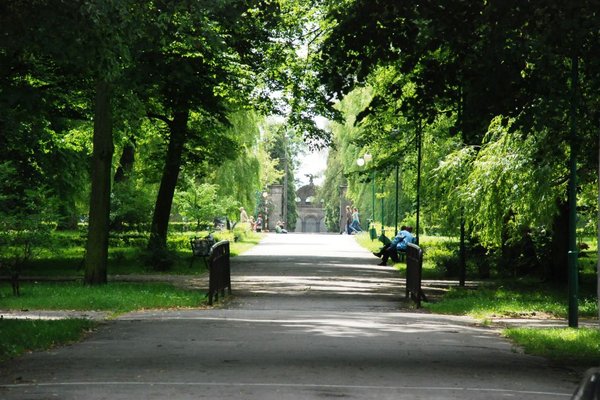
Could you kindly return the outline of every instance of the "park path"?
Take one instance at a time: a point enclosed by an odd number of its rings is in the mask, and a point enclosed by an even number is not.
[[[434,315],[411,309],[404,299],[403,282],[392,268],[376,266],[377,259],[357,245],[353,237],[344,235],[268,234],[260,244],[241,256],[232,259],[233,297],[214,309],[151,311],[131,313],[104,324],[86,340],[74,345],[28,355],[0,366],[0,399],[202,399],[311,399],[334,398],[367,399],[568,399],[579,379],[568,370],[540,358],[525,355],[505,340],[492,328],[479,326],[469,318]]]

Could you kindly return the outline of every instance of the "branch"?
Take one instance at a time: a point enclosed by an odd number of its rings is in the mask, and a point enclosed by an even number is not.
[[[157,119],[164,122],[168,125],[170,126],[172,123],[172,121],[167,118],[167,117],[163,115],[150,112],[148,112],[147,115],[147,117],[153,119]]]

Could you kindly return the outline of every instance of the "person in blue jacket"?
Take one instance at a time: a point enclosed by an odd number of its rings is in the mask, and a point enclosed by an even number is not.
[[[397,234],[392,240],[389,245],[385,246],[377,253],[372,253],[375,255],[382,258],[382,262],[377,265],[386,266],[389,258],[391,258],[395,262],[399,262],[398,255],[398,251],[405,252],[408,246],[408,243],[415,243],[415,238],[410,231],[412,229],[406,226],[402,226],[400,231]]]

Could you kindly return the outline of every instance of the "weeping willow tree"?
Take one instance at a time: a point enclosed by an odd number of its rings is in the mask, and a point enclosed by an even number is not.
[[[256,207],[257,193],[276,181],[282,175],[277,170],[278,160],[273,159],[269,156],[265,142],[261,137],[260,127],[264,122],[264,118],[251,111],[241,111],[234,114],[230,119],[231,125],[230,130],[237,137],[240,149],[235,159],[228,160],[212,170],[208,175],[206,181],[217,186],[217,196],[234,199],[235,203],[234,207],[229,209],[229,217],[236,220],[238,216],[234,209],[241,206],[251,211]]]
[[[466,180],[462,195],[470,224],[474,232],[484,244],[500,246],[508,228],[508,236],[515,236],[517,227],[545,226],[549,225],[556,210],[556,199],[564,189],[564,179],[565,171],[558,168],[549,160],[535,159],[540,140],[544,140],[544,133],[525,137],[518,132],[509,133],[510,121],[506,124],[502,123],[503,118],[497,117],[492,122],[479,152],[473,162],[471,171]]]
[[[344,122],[331,123],[333,145],[328,153],[327,166],[324,183],[319,195],[325,204],[326,224],[329,231],[338,231],[341,217],[339,213],[340,203],[340,187],[347,186],[346,197],[361,210],[365,209],[366,201],[361,201],[364,197],[365,190],[364,185],[360,183],[356,161],[364,151],[354,141],[358,135],[360,129],[354,125],[357,116],[366,106],[372,96],[372,88],[358,88],[346,96],[336,107],[344,117]]]
[[[493,119],[481,146],[459,146],[440,160],[439,165],[432,172],[432,187],[436,188],[431,198],[436,199],[440,210],[453,218],[463,218],[471,238],[488,249],[500,249],[503,262],[500,266],[510,269],[513,274],[519,266],[519,258],[528,257],[526,269],[540,268],[549,256],[548,249],[544,249],[543,239],[550,240],[549,235],[553,228],[553,219],[557,212],[557,200],[564,191],[566,183],[564,170],[557,168],[551,159],[540,158],[538,150],[547,133],[541,132],[534,135],[524,135],[518,131],[510,131],[513,121],[499,116]]]

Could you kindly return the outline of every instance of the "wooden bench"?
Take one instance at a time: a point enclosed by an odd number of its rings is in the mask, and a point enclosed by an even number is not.
[[[215,239],[210,235],[204,238],[194,237],[190,239],[190,244],[192,252],[192,256],[189,267],[191,268],[193,264],[195,257],[200,257],[202,258],[207,269],[208,269],[209,265],[207,259],[209,255],[211,248],[215,243]]]
[[[409,242],[406,251],[406,262],[407,266],[406,273],[406,298],[411,297],[416,303],[418,309],[421,305],[421,300],[428,301],[421,287],[422,273],[423,252],[421,248],[415,244]]]

